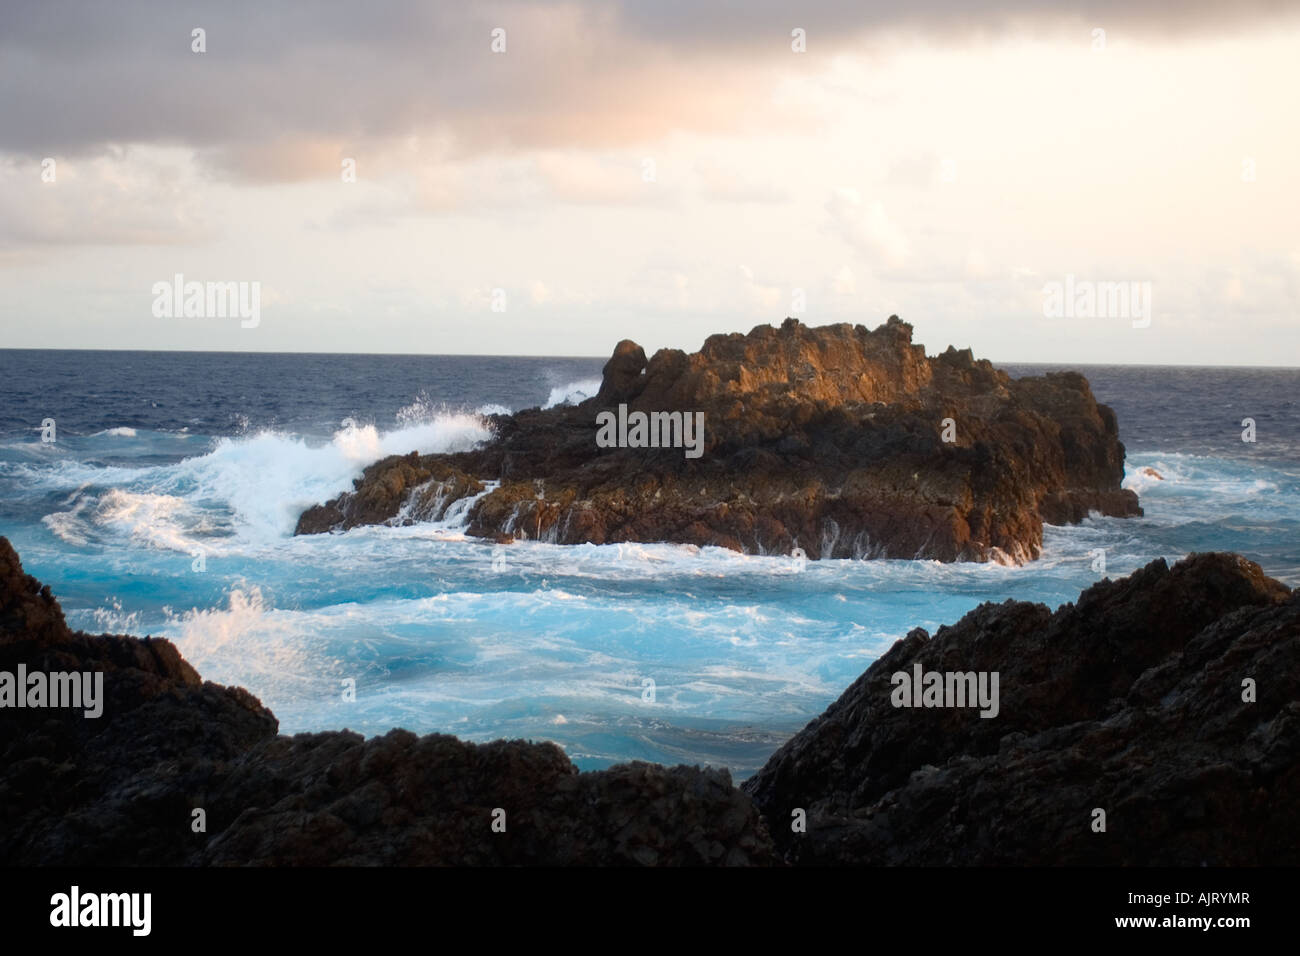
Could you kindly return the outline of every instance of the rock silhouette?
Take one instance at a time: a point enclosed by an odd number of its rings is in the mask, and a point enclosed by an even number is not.
[[[1122,580],[1098,583],[1054,613],[1039,603],[985,604],[931,636],[917,628],[870,667],[834,704],[777,752],[743,787],[763,810],[785,859],[796,863],[962,865],[1028,864],[1219,865],[1297,864],[1300,857],[1300,597],[1236,554],[1196,554],[1170,568],[1160,559]],[[999,716],[984,720],[975,709],[894,707],[891,674],[911,671],[918,662],[926,672],[1000,671]],[[789,820],[795,806],[807,813],[807,833],[792,833]],[[1093,831],[1093,810],[1106,813],[1106,832]]]
[[[346,731],[278,737],[275,716],[247,691],[203,682],[168,640],[71,632],[48,588],[25,574],[8,540],[0,537],[0,671],[14,672],[18,664],[45,671],[103,671],[106,702],[100,719],[67,709],[0,709],[0,865],[435,865],[468,864],[742,865],[771,862],[772,848],[757,812],[724,771],[634,763],[581,774],[555,744],[500,740],[480,746],[437,734],[420,737],[400,729],[370,740]],[[204,809],[206,832],[193,832],[193,810]],[[505,832],[493,831],[493,810],[504,809]]]
[[[1004,864],[1247,865],[1300,863],[1300,597],[1236,554],[1195,554],[1170,568],[1160,559],[1121,581],[1102,581],[1056,612],[1023,601],[983,605],[931,637],[919,628],[900,641],[738,790],[725,770],[632,763],[580,774],[555,744],[502,740],[476,746],[439,733],[420,737],[400,729],[370,740],[344,730],[282,737],[274,716],[245,690],[204,683],[167,640],[71,632],[49,590],[24,572],[8,540],[0,537],[0,670],[102,671],[106,698],[102,718],[86,719],[80,710],[0,707],[0,865],[543,865]],[[920,664],[925,671],[999,671],[998,716],[985,720],[972,708],[894,708],[891,675]],[[1105,833],[1091,827],[1097,807],[1108,815]],[[205,833],[191,828],[195,809],[205,810]],[[791,828],[794,810],[804,811],[805,832]]]

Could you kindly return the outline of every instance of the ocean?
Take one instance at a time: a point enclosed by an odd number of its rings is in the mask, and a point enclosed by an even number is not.
[[[433,524],[293,538],[299,512],[348,488],[360,469],[385,454],[461,449],[487,436],[483,414],[581,399],[597,389],[603,359],[0,350],[0,532],[15,544],[28,571],[52,587],[74,629],[169,637],[207,680],[245,686],[276,712],[285,733],[347,728],[372,736],[399,727],[481,741],[499,738],[554,740],[584,770],[633,759],[727,766],[738,780],[753,774],[785,739],[822,711],[879,655],[914,626],[935,630],[984,601],[1034,600],[1056,608],[1103,575],[1122,576],[1154,559],[1213,549],[1239,551],[1291,586],[1300,585],[1300,369],[1081,366],[1099,400],[1115,408],[1128,452],[1127,486],[1136,489],[1147,514],[1137,519],[1092,518],[1078,526],[1046,529],[1043,559],[1025,567],[898,561],[798,561],[676,545],[559,546],[524,541],[503,550],[463,534],[461,514]],[[1041,374],[1049,366],[1006,366],[1011,375]],[[1246,418],[1253,420],[1255,442],[1242,441]]]

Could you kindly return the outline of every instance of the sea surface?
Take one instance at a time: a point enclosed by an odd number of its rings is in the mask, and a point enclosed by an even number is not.
[[[296,538],[291,533],[299,512],[348,488],[363,467],[384,454],[462,449],[488,436],[483,414],[582,399],[598,387],[602,359],[47,351],[0,350],[0,531],[14,542],[28,571],[53,587],[72,626],[93,632],[166,635],[208,680],[246,686],[276,712],[284,733],[349,728],[372,736],[399,727],[481,741],[504,737],[555,741],[585,770],[632,759],[727,766],[738,779],[751,775],[783,741],[824,709],[882,652],[916,625],[934,631],[984,601],[1035,600],[1055,608],[1098,579],[1098,551],[1113,578],[1155,559],[1214,549],[1238,550],[1293,587],[1300,582],[1300,369],[1079,366],[1100,400],[1114,406],[1128,451],[1127,485],[1137,490],[1147,514],[1137,519],[1093,518],[1076,527],[1047,528],[1044,558],[1026,567],[855,560],[808,562],[675,545],[558,546],[526,541],[504,549],[464,535],[457,514],[442,523]],[[1041,374],[1047,367],[1003,366],[1013,375]],[[1255,421],[1255,442],[1241,440],[1246,417]],[[53,442],[41,440],[44,420],[54,419]]]

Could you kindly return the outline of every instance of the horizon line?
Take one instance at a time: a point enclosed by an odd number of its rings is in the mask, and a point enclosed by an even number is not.
[[[548,355],[513,353],[374,352],[294,351],[257,349],[239,350],[217,349],[152,349],[105,347],[83,348],[59,347],[45,348],[0,346],[0,352],[86,352],[171,354],[302,356],[462,358],[500,358],[554,360],[609,360],[607,355]],[[1073,362],[1057,360],[989,359],[994,366],[1007,365],[1150,368],[1252,369],[1261,370],[1300,370],[1300,365],[1216,364],[1178,363],[1104,362]],[[933,358],[944,353],[938,352],[926,357]]]

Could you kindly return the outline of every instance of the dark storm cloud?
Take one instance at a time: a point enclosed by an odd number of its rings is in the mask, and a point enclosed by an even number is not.
[[[827,39],[856,35],[865,30],[904,26],[937,36],[997,32],[1036,21],[1069,20],[1105,28],[1112,25],[1137,31],[1146,36],[1173,36],[1207,30],[1232,30],[1262,18],[1284,14],[1297,8],[1294,0],[1246,0],[1240,3],[1225,3],[1220,0],[1093,0],[1086,2],[1052,2],[1048,0],[861,0],[816,0],[807,3],[784,0],[728,0],[707,4],[694,0],[660,0],[656,2],[622,2],[618,3],[621,24],[628,33],[685,43],[762,42],[769,36],[798,25]]]
[[[737,117],[751,74],[788,56],[791,27],[808,30],[810,50],[834,52],[869,31],[900,27],[944,40],[1066,23],[1174,40],[1188,33],[1234,30],[1296,9],[1297,4],[1248,0],[1231,4],[1198,0],[1174,5],[1153,0],[1047,4],[1018,0],[978,3],[944,0],[885,3],[826,0],[794,4],[767,0],[702,4],[697,1],[442,4],[407,2],[221,2],[6,2],[0,12],[0,150],[31,156],[96,151],[109,144],[151,143],[193,146],[237,176],[293,176],[295,165],[281,154],[299,147],[420,133],[442,136],[450,150],[464,152],[532,145],[614,145],[675,128],[703,127]],[[509,51],[502,57],[489,53],[489,33],[497,25],[507,28]],[[195,26],[207,30],[207,53],[192,53],[190,33]]]

